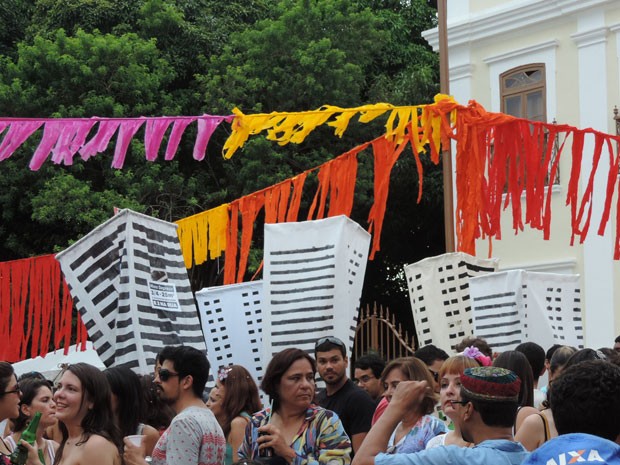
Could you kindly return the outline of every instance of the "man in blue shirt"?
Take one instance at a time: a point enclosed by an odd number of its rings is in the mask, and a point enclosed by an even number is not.
[[[407,381],[399,384],[387,409],[368,434],[359,450],[356,454],[352,465],[479,465],[489,465],[504,464],[519,465],[529,455],[521,444],[513,441],[512,427],[514,423],[518,406],[518,397],[521,381],[512,371],[496,367],[478,367],[466,369],[461,377],[461,400],[452,402],[458,416],[453,420],[458,423],[464,440],[474,443],[473,448],[463,448],[455,446],[438,447],[412,454],[384,454],[389,438],[402,416],[402,411],[416,408],[431,387],[425,382]]]

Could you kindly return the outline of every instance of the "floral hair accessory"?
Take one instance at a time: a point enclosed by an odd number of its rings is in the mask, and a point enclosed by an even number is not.
[[[223,381],[227,378],[229,373],[232,369],[232,367],[220,367],[219,371],[218,369],[218,374],[217,376],[219,381],[221,382]]]
[[[492,362],[491,358],[483,354],[478,348],[474,346],[470,346],[465,349],[462,353],[463,356],[474,359],[482,366],[492,366]]]

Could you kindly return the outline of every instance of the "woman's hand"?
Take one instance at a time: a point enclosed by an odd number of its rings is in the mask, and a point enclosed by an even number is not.
[[[38,449],[36,445],[32,445],[22,439],[19,444],[22,445],[28,450],[28,457],[25,465],[42,465],[38,455]]]
[[[136,446],[132,441],[127,438],[124,438],[124,450],[123,457],[125,465],[148,465],[144,458],[145,454],[144,449],[144,443],[140,446]]]
[[[257,440],[260,450],[267,447],[273,448],[275,454],[285,459],[286,459],[290,464],[296,456],[296,453],[285,440],[280,430],[272,424],[262,425],[258,430],[259,432],[259,436]]]

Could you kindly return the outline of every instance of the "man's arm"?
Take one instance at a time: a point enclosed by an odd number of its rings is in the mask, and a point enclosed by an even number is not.
[[[386,410],[372,428],[355,454],[352,465],[375,465],[375,457],[380,453],[386,451],[389,438],[401,419],[403,412],[415,408],[419,405],[428,389],[431,389],[426,382],[406,381],[399,384]]]

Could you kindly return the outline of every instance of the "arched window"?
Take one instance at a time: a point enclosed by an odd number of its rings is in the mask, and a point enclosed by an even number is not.
[[[500,75],[501,103],[501,112],[517,117],[539,122],[547,122],[546,105],[546,80],[544,63],[533,63],[508,70]],[[553,148],[551,155],[550,169],[557,154],[558,146],[558,138],[549,141],[546,133],[544,144],[553,143]],[[553,183],[560,184],[559,169]],[[542,152],[546,153],[544,147]],[[549,184],[547,179],[545,185]]]
[[[506,71],[500,75],[501,93],[501,111],[506,114],[535,121],[546,122],[546,86],[545,65],[541,63],[536,63],[523,66]]]

